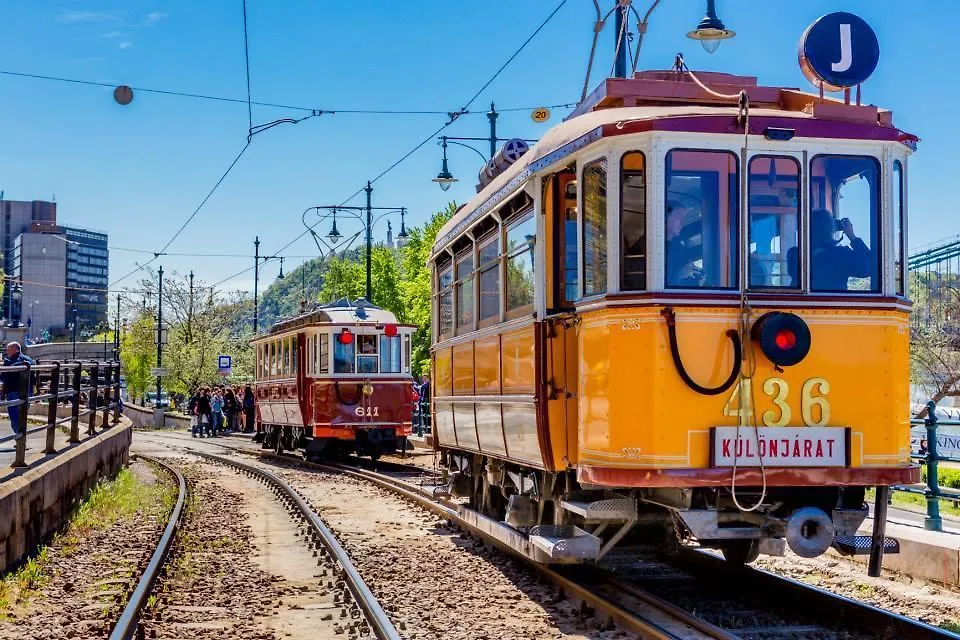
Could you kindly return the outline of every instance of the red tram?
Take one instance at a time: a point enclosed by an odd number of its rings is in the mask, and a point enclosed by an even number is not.
[[[255,378],[257,437],[265,447],[279,452],[301,450],[306,458],[331,457],[352,453],[374,457],[399,449],[411,431],[413,406],[417,396],[411,373],[411,339],[416,326],[399,324],[392,313],[361,300],[353,302],[343,299],[273,325],[267,334],[252,340],[256,355]]]

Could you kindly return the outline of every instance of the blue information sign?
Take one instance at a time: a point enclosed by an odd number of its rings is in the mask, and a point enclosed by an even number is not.
[[[225,370],[230,370],[232,366],[232,360],[231,356],[227,355],[218,355],[218,369],[222,371]]]
[[[799,52],[800,65],[806,77],[816,86],[835,91],[860,84],[867,80],[877,67],[880,54],[879,42],[875,33],[865,21],[856,15],[845,12],[836,12],[821,17],[805,31],[800,41]]]

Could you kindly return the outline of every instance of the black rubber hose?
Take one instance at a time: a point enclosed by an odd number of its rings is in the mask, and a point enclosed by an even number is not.
[[[661,313],[665,318],[667,324],[672,358],[679,374],[688,387],[703,395],[718,395],[731,388],[739,375],[742,353],[741,343],[739,333],[732,329],[725,332],[733,344],[733,366],[728,378],[724,383],[717,387],[710,388],[699,385],[688,374],[683,364],[679,350],[676,329],[676,320],[675,313],[672,308],[666,306]]]
[[[357,383],[357,389],[355,397],[352,402],[348,402],[342,397],[340,389],[339,381],[335,381],[335,391],[337,398],[342,405],[348,406],[352,406],[358,404],[361,398],[363,391],[362,384]]]

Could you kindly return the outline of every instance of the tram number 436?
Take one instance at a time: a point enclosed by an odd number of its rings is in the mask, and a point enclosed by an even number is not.
[[[828,426],[831,415],[831,406],[826,396],[830,390],[830,383],[824,378],[810,378],[803,383],[800,393],[800,406],[802,422],[807,426],[814,427]],[[793,416],[790,400],[790,389],[787,381],[781,378],[769,378],[762,382],[762,392],[771,399],[775,408],[766,410],[760,415],[763,426],[785,426],[789,424]],[[724,416],[739,417],[745,425],[753,415],[753,400],[754,386],[752,378],[743,378],[734,387],[723,409]]]
[[[358,417],[379,417],[379,407],[373,406],[375,407],[357,407],[354,412]]]

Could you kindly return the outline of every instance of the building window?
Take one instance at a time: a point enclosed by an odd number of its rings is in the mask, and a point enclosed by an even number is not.
[[[749,163],[748,213],[749,221],[749,288],[800,288],[800,252],[799,248],[800,212],[800,164],[795,158],[781,156],[754,156]]]
[[[499,230],[486,239],[481,241],[479,247],[479,314],[478,319],[481,324],[489,324],[498,320],[500,315],[500,252],[501,243]]]
[[[536,238],[536,222],[532,213],[528,212],[517,220],[508,224],[506,236],[506,306],[508,319],[532,312],[534,296],[534,265]]]
[[[583,172],[582,208],[583,296],[597,295],[606,292],[607,273],[607,255],[606,246],[607,234],[606,193],[607,171],[605,158],[584,166]]]
[[[737,255],[738,201],[739,193],[737,156],[731,152],[699,150],[671,150],[666,156],[665,231],[665,283],[667,288],[729,289],[737,287]]]
[[[880,206],[879,163],[875,158],[863,156],[824,156],[815,157],[811,162],[810,193],[810,258],[811,290],[822,292],[880,292]]]
[[[457,333],[463,333],[472,330],[473,326],[474,308],[473,273],[474,261],[472,249],[457,258],[456,267],[456,277],[457,281],[455,287],[456,297]]]
[[[645,157],[642,152],[628,152],[622,157],[621,164],[621,277],[621,289],[625,291],[637,291],[646,289],[646,206]]]

